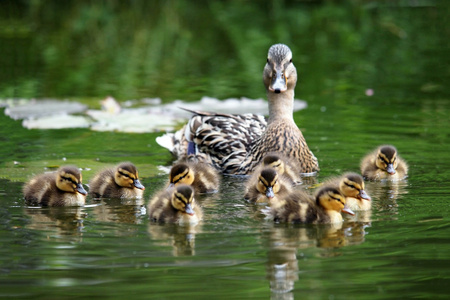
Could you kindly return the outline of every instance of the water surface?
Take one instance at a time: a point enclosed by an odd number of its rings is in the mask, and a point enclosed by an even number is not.
[[[170,166],[174,158],[154,141],[161,133],[94,132],[88,129],[30,130],[0,112],[0,297],[7,299],[113,298],[156,299],[196,298],[239,299],[364,299],[443,298],[448,296],[450,279],[449,158],[450,106],[447,29],[446,24],[448,8],[437,1],[416,1],[419,5],[400,4],[393,9],[378,1],[342,5],[296,2],[259,8],[251,3],[235,1],[189,6],[181,1],[155,7],[155,19],[140,17],[146,10],[137,0],[135,9],[112,2],[107,7],[70,3],[65,6],[51,3],[47,9],[38,1],[20,11],[10,4],[11,23],[19,35],[12,38],[4,28],[0,37],[16,54],[16,64],[0,84],[2,98],[71,97],[97,109],[99,101],[111,93],[120,100],[160,96],[166,102],[174,99],[197,100],[206,95],[223,99],[227,97],[264,97],[261,75],[268,45],[281,41],[291,46],[300,77],[295,96],[308,102],[308,108],[295,113],[294,118],[319,161],[322,172],[306,181],[305,189],[346,171],[359,171],[359,162],[364,155],[380,144],[394,144],[410,166],[409,178],[398,183],[368,182],[367,189],[373,200],[373,210],[347,219],[341,227],[274,224],[264,219],[259,208],[243,201],[243,180],[224,176],[219,193],[198,197],[206,218],[195,229],[150,223],[145,208],[151,196],[164,185],[167,175],[161,168]],[[66,164],[74,164],[83,169],[83,180],[87,183],[98,170],[125,160],[135,162],[146,189],[144,201],[94,200],[89,197],[85,208],[28,208],[21,193],[22,184],[33,175]],[[193,24],[192,19],[201,15],[211,31]],[[64,41],[79,42],[79,47],[67,47]],[[64,19],[54,12],[71,11]],[[33,36],[37,27],[42,34],[40,40]],[[161,22],[167,15],[178,22]],[[252,10],[253,22],[243,17]],[[117,30],[118,24],[126,24],[128,30]],[[104,51],[96,60],[89,54]],[[127,23],[130,13],[138,17]],[[374,95],[366,96],[367,89],[373,89]],[[183,66],[181,73],[174,67]]]

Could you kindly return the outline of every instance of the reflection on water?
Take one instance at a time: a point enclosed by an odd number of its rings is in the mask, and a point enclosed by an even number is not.
[[[201,232],[201,225],[199,224],[195,226],[181,226],[174,224],[164,224],[149,222],[147,229],[151,239],[157,241],[158,245],[163,246],[168,246],[172,247],[172,255],[176,257],[181,256],[191,256],[195,255],[195,235]]]
[[[97,220],[104,222],[113,222],[129,224],[141,224],[142,222],[143,214],[145,214],[144,199],[123,199],[103,198],[98,201],[100,201],[99,205],[94,206],[93,213]]]
[[[408,192],[407,190],[408,184],[408,180],[401,180],[399,181],[390,181],[366,182],[366,189],[372,198],[373,204],[373,209],[376,209],[379,213],[383,215],[383,219],[388,219],[395,220],[398,213],[398,205],[397,201],[401,200]]]
[[[362,244],[364,242],[365,230],[366,224],[359,222],[346,222],[342,224],[325,225],[271,224],[266,224],[267,228],[263,231],[263,239],[268,242],[267,265],[266,269],[272,295],[272,299],[294,299],[292,292],[295,286],[295,282],[299,280],[299,263],[297,257],[298,249],[317,248],[322,248],[326,250],[316,253],[322,257],[330,257],[342,255],[341,253],[335,250],[345,246]]]
[[[27,228],[48,232],[48,238],[66,236],[75,236],[81,238],[83,230],[83,220],[86,216],[85,208],[81,207],[50,207],[46,208],[34,207],[35,208],[28,207],[24,209],[25,214],[30,217]]]

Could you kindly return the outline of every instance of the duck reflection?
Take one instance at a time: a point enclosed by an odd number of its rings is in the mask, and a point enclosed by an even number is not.
[[[401,199],[404,195],[408,193],[407,189],[408,183],[405,179],[400,181],[390,181],[366,182],[366,188],[374,200],[373,205],[377,212],[386,216],[390,215],[389,219],[396,219],[395,215],[397,215],[398,211],[398,207],[397,200]]]
[[[294,284],[299,278],[299,263],[297,257],[298,249],[315,248],[321,248],[325,249],[317,255],[326,256],[342,255],[334,250],[344,246],[360,244],[364,242],[365,230],[366,224],[357,222],[346,222],[340,224],[314,225],[271,224],[262,235],[264,239],[268,243],[267,278],[269,281],[272,294],[272,299],[294,299],[292,292],[294,288]]]
[[[144,201],[143,199],[130,199],[108,198],[103,199],[99,200],[99,205],[93,206],[93,213],[98,221],[108,222],[112,222],[130,224],[141,224],[143,221],[143,214],[145,214]]]
[[[26,215],[30,217],[30,222],[26,228],[48,232],[48,236],[82,236],[83,220],[87,214],[82,207],[44,207],[46,208],[38,207],[28,207],[24,209]]]
[[[148,232],[151,238],[161,245],[164,246],[171,246],[173,249],[172,253],[174,257],[183,256],[195,256],[195,235],[200,232],[201,229],[199,224],[194,226],[190,225],[186,226],[182,226],[175,224],[169,224],[171,223],[164,224],[160,223],[150,222],[148,225]]]

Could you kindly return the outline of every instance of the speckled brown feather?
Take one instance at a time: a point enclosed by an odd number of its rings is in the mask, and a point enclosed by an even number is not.
[[[294,90],[297,79],[296,69],[292,63],[292,54],[288,47],[280,43],[269,48],[268,61],[263,71],[264,83],[267,89],[269,104],[269,118],[268,122],[261,116],[251,114],[239,115],[200,112],[192,111],[194,115],[186,126],[182,130],[185,136],[178,140],[175,139],[181,135],[181,130],[170,136],[171,151],[180,158],[184,160],[186,153],[186,148],[189,141],[195,143],[196,153],[198,160],[211,164],[225,174],[247,175],[251,173],[258,164],[263,156],[270,152],[280,152],[289,157],[299,161],[303,173],[311,173],[319,170],[317,158],[312,153],[307,145],[302,133],[298,128],[293,119],[293,112]],[[286,79],[287,91],[277,92],[273,91],[269,86],[273,80],[273,71],[282,72],[280,68],[285,68],[283,75]]]

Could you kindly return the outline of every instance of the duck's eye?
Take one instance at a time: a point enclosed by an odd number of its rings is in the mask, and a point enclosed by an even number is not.
[[[127,174],[123,173],[124,172],[119,171],[118,173],[123,176],[128,178],[132,178]]]
[[[379,156],[379,159],[387,165],[388,163],[383,157]]]
[[[292,57],[289,62],[292,63]]]
[[[269,58],[267,58],[267,63],[269,63]]]
[[[74,180],[68,177],[61,177],[61,181],[67,181],[74,184],[77,184]]]

